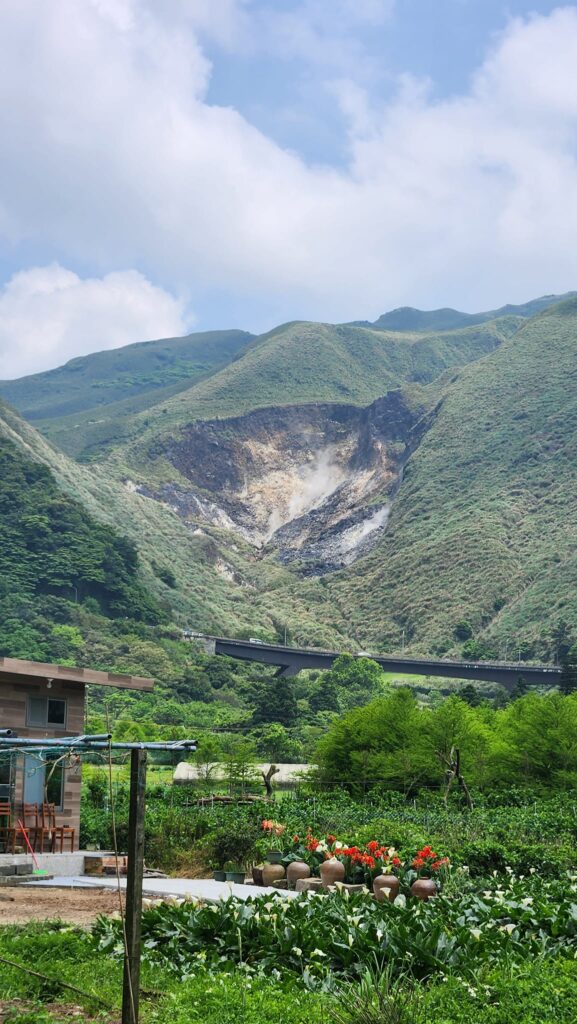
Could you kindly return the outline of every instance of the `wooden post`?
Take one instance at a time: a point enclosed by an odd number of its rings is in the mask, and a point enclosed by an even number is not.
[[[147,752],[143,749],[132,749],[131,754],[128,858],[125,918],[126,936],[127,947],[125,951],[122,1012],[122,1024],[138,1024],[140,976],[142,893],[144,863],[145,813],[145,796]]]

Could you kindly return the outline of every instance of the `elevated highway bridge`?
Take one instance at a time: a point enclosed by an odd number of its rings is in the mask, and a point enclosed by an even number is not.
[[[380,665],[384,671],[409,675],[421,675],[498,683],[511,692],[521,677],[528,686],[554,687],[560,681],[561,669],[557,666],[540,664],[510,663],[483,661],[464,661],[371,654],[364,652],[353,657],[369,657]],[[185,635],[202,640],[208,653],[275,666],[279,668],[278,676],[294,676],[304,669],[330,669],[334,662],[343,652],[283,646],[248,640],[238,640],[207,635],[188,631]]]

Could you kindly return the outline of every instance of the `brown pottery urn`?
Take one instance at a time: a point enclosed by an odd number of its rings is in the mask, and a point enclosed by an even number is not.
[[[335,858],[331,858],[320,864],[320,876],[324,887],[327,888],[339,882],[344,882],[345,874],[345,867],[343,863]]]
[[[414,897],[423,901],[427,901],[431,897],[435,896],[437,891],[436,882],[432,879],[421,878],[416,880],[411,886],[411,892]]]
[[[275,881],[285,878],[285,871],[283,866],[279,864],[275,864],[265,863],[262,870],[262,878],[264,886],[272,886]]]
[[[307,879],[311,877],[311,868],[303,861],[294,861],[288,864],[286,872],[289,888],[294,888],[295,884],[298,879]]]
[[[374,879],[373,884],[373,890],[376,900],[380,902],[384,902],[388,899],[392,903],[399,893],[400,885],[399,879],[395,875],[389,874],[381,874]]]

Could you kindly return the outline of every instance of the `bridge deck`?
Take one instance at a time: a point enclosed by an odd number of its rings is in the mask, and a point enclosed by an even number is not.
[[[510,663],[479,661],[459,661],[369,654],[356,656],[369,656],[386,671],[410,675],[425,675],[437,677],[495,682],[509,690],[513,689],[520,677],[528,686],[557,686],[561,672],[560,667],[541,664]],[[282,675],[295,675],[305,668],[329,669],[342,652],[290,647],[197,634],[205,642],[209,653],[278,666]]]

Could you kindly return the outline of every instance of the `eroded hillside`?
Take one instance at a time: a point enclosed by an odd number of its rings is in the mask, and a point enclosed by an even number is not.
[[[306,571],[319,574],[347,565],[367,551],[386,525],[393,496],[398,487],[420,409],[409,403],[401,390],[392,391],[365,408],[342,404],[315,404],[255,410],[245,416],[189,423],[177,436],[163,439],[150,447],[150,458],[161,459],[175,471],[173,480],[155,488],[127,480],[127,487],[166,503],[185,520],[193,524],[204,523],[230,530],[262,553],[275,549],[283,562],[299,561]]]

